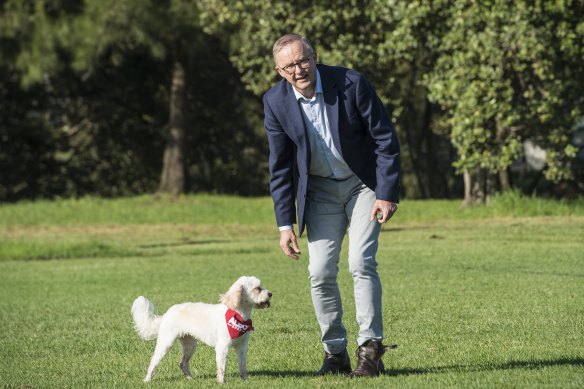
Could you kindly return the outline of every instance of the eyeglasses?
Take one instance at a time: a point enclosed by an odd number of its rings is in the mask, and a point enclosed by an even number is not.
[[[308,56],[303,58],[296,62],[283,67],[284,68],[280,68],[288,74],[291,75],[295,73],[296,67],[297,66],[299,66],[303,70],[308,68],[310,64],[310,60],[313,55],[314,54],[312,54]]]

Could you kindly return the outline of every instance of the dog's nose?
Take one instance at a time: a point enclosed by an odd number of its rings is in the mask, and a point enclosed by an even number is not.
[[[272,292],[268,292],[268,295],[271,299],[272,295]]]

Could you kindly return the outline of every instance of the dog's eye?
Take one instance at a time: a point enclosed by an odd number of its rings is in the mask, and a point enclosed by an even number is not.
[[[254,291],[258,292],[258,293],[262,291],[262,288],[261,287],[258,287],[254,288]]]

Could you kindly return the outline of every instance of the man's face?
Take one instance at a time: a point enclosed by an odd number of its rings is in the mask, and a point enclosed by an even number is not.
[[[276,68],[279,74],[283,77],[299,92],[304,96],[308,98],[313,98],[316,85],[316,52],[312,52],[304,47],[300,41],[293,41],[281,49],[275,56]]]

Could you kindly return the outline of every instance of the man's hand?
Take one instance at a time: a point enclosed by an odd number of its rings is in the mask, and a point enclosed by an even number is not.
[[[372,221],[376,219],[382,224],[387,222],[393,215],[397,210],[397,204],[389,201],[383,200],[376,200],[372,209],[371,214],[370,220]]]
[[[280,231],[280,246],[285,255],[295,260],[299,259],[301,253],[299,249],[297,239],[293,229],[286,230]]]

